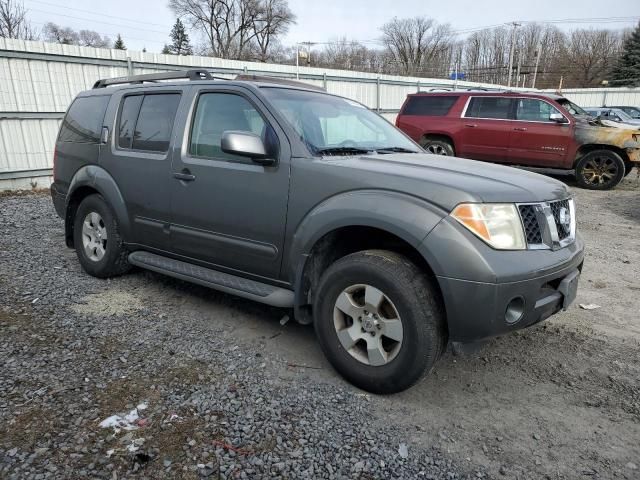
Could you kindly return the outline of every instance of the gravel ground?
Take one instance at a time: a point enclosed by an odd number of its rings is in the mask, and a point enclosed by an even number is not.
[[[280,321],[285,312],[140,270],[106,282],[83,273],[73,252],[64,246],[62,222],[55,214],[47,194],[0,196],[0,478],[411,478],[455,479],[472,478],[554,479],[565,478],[640,479],[640,182],[634,175],[613,192],[593,192],[574,189],[579,210],[579,227],[589,248],[577,304],[542,325],[497,339],[455,356],[450,349],[432,374],[409,391],[386,397],[365,394],[340,379],[323,358],[310,328]],[[120,427],[101,427],[100,422],[119,414]],[[597,303],[601,308],[582,311],[578,303]]]

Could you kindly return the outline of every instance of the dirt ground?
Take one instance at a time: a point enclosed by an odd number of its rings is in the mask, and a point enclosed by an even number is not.
[[[421,383],[403,393],[386,397],[364,394],[342,380],[323,357],[312,329],[290,322],[283,326],[278,322],[284,312],[209,291],[203,288],[184,288],[183,283],[140,271],[110,282],[108,291],[88,297],[72,309],[84,315],[104,314],[105,305],[119,313],[145,308],[153,309],[165,302],[172,302],[182,311],[188,311],[203,335],[222,330],[229,345],[255,346],[264,357],[280,355],[286,359],[274,373],[275,385],[303,382],[332,384],[366,399],[371,421],[381,428],[388,424],[402,427],[410,453],[413,448],[438,448],[469,471],[481,468],[495,478],[530,479],[640,479],[640,179],[633,173],[616,190],[605,192],[585,191],[571,185],[577,204],[579,231],[586,241],[587,253],[577,300],[570,308],[542,324],[456,353],[450,347],[433,372]],[[578,304],[597,304],[599,308],[585,311]],[[70,263],[74,254],[60,246]],[[313,368],[291,368],[292,364]]]

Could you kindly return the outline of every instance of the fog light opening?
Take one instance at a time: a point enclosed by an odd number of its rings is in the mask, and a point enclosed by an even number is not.
[[[511,300],[507,306],[505,314],[505,320],[507,324],[512,325],[516,323],[521,320],[524,315],[524,310],[525,302],[523,297],[516,297]]]

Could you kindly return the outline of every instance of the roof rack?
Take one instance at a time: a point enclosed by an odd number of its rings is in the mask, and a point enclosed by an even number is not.
[[[279,84],[284,85],[295,86],[321,91],[326,91],[326,89],[318,86],[312,85],[302,82],[279,77],[271,76],[265,76],[249,74],[240,74],[235,77],[235,80],[244,81],[251,81],[258,82]]]
[[[165,80],[184,79],[188,79],[192,81],[199,80],[229,80],[226,78],[213,76],[211,73],[205,70],[182,70],[178,71],[172,71],[150,74],[145,74],[122,77],[103,79],[96,81],[92,88],[94,89],[103,88],[112,85],[141,83],[148,82],[155,82]]]

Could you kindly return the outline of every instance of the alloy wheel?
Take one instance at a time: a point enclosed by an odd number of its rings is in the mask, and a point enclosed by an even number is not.
[[[604,157],[596,157],[588,160],[582,170],[581,174],[585,182],[591,185],[604,185],[612,181],[617,176],[619,167],[617,163],[612,158],[602,156]]]
[[[96,212],[91,212],[84,218],[82,229],[82,239],[85,255],[91,260],[97,262],[103,259],[106,252],[107,240],[108,236],[106,226],[101,216]]]

